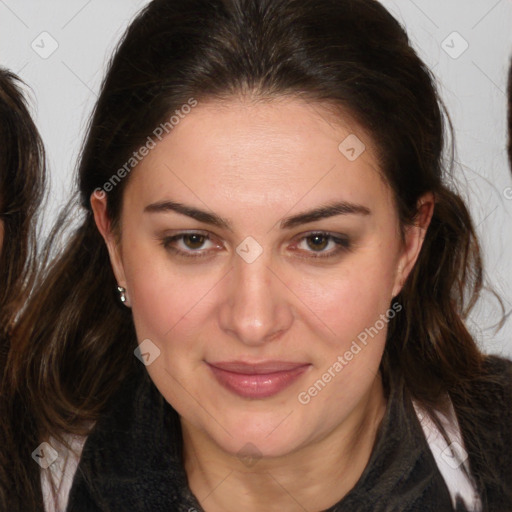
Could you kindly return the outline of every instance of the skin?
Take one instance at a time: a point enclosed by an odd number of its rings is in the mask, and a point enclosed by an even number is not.
[[[386,405],[379,369],[386,338],[385,326],[306,406],[299,402],[298,394],[307,390],[348,350],[358,334],[374,324],[388,310],[416,260],[435,205],[431,194],[421,198],[417,225],[407,228],[402,241],[393,196],[380,173],[370,137],[347,116],[335,123],[331,114],[319,104],[308,104],[297,98],[260,102],[234,98],[228,102],[200,103],[133,171],[124,193],[120,237],[112,232],[106,210],[106,198],[92,194],[91,201],[97,225],[105,239],[119,286],[126,288],[139,342],[149,338],[162,353],[147,369],[157,388],[181,416],[186,469],[190,487],[207,512],[245,510],[322,510],[336,503],[355,485],[367,464]],[[309,363],[307,371],[285,390],[265,399],[245,399],[220,386],[205,362],[236,361],[251,363],[268,360]],[[361,205],[371,212],[341,214],[282,229],[282,220],[338,201]],[[230,222],[230,228],[211,225],[174,211],[148,212],[145,207],[165,201],[177,202],[218,215]],[[211,236],[199,248],[183,238],[170,242],[170,247],[207,255],[197,259],[178,255],[161,242],[185,230]],[[349,161],[337,147],[351,133],[366,144],[366,151],[354,161]],[[253,263],[247,263],[235,250],[250,235],[264,251]],[[349,239],[350,248],[337,251],[335,242],[320,238],[321,245],[311,243],[311,233],[320,231]],[[237,454],[255,453],[258,459],[249,464]]]

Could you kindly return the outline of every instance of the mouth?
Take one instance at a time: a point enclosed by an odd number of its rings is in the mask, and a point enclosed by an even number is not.
[[[304,363],[277,361],[268,361],[256,363],[248,363],[238,361],[224,362],[206,363],[219,384],[238,396],[250,399],[262,399],[276,395],[288,387],[309,369],[312,364]]]

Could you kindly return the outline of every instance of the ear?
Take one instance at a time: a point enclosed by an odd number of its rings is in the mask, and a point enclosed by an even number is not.
[[[93,212],[96,225],[98,229],[105,241],[108,250],[113,271],[119,286],[126,288],[126,279],[121,254],[121,249],[118,241],[111,229],[111,222],[107,210],[107,194],[103,191],[99,190],[95,190],[90,198],[91,207]]]
[[[430,192],[421,197],[418,201],[417,216],[413,225],[405,227],[404,241],[398,263],[394,287],[392,297],[396,297],[402,289],[419,256],[427,230],[433,215],[435,204],[435,199],[433,194]]]

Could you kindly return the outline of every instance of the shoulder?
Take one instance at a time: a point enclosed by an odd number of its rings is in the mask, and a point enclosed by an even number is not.
[[[509,391],[512,387],[512,360],[506,358],[493,355],[488,355],[484,360],[484,367],[488,374],[493,375],[497,377],[502,379],[502,383],[509,387]]]
[[[486,356],[483,363],[481,375],[472,381],[452,397],[464,440],[466,445],[472,472],[478,483],[479,489],[489,510],[509,510],[512,505],[512,449],[512,361],[499,356]]]
[[[504,429],[510,432],[512,429],[512,361],[503,357],[493,356],[486,356],[482,366],[482,372],[480,378],[474,380],[468,387],[467,404],[472,407],[475,418],[479,418],[483,421],[491,421],[494,426],[499,430]]]
[[[487,355],[484,359],[482,363],[480,374],[468,383],[462,383],[457,393],[459,409],[463,410],[465,406],[473,408],[473,414],[488,418],[494,416],[503,418],[503,414],[507,415],[512,412],[510,406],[510,400],[512,397],[512,361],[502,357],[491,355]]]
[[[413,403],[433,456],[451,494],[454,508],[460,499],[469,510],[512,510],[512,449],[512,361],[496,356],[486,356],[483,362],[480,374],[471,381],[461,385],[450,397],[448,409],[444,412],[440,410],[435,413],[444,433],[439,428],[418,404]]]
[[[484,435],[492,428],[495,436],[499,437],[500,433],[510,436],[512,432],[512,360],[496,356],[486,356],[483,362],[481,375],[469,384],[460,403],[461,407],[457,412],[469,414],[472,418],[470,424],[476,429],[480,429],[480,434]],[[511,438],[502,438],[505,443],[502,448],[510,448]]]

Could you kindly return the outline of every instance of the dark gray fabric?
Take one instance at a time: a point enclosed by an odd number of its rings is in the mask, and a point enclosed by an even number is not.
[[[494,356],[488,356],[485,362],[484,371],[490,378],[485,382],[473,382],[466,402],[459,404],[455,408],[473,474],[482,499],[484,512],[512,512],[512,361]]]
[[[109,410],[99,421],[87,440],[71,491],[67,512],[159,512],[203,510],[189,489],[181,460],[181,433],[178,415],[164,400],[149,378],[143,366],[139,374],[132,377],[115,397]],[[329,512],[454,512],[448,490],[432,456],[409,397],[402,385],[391,382],[387,410],[380,426],[369,463],[354,488],[337,504],[330,508]],[[495,501],[503,506],[483,510],[491,512],[506,512],[512,509],[512,503]],[[456,512],[468,512],[460,502]],[[500,370],[510,369],[510,363]],[[466,421],[458,420],[467,427]]]

